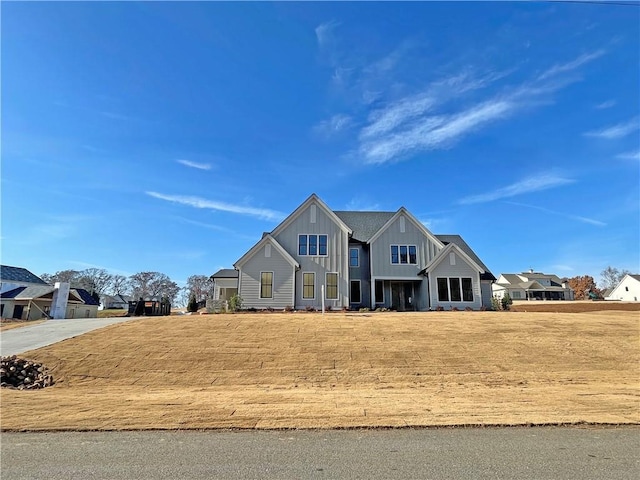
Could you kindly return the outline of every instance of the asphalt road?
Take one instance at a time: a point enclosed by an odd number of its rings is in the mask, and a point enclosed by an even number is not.
[[[17,354],[52,344],[106,326],[136,319],[141,317],[113,317],[111,318],[89,318],[50,320],[41,323],[8,330],[0,334],[0,354],[4,356]]]
[[[23,479],[216,479],[400,479],[604,479],[640,479],[640,427],[596,428],[543,427],[521,428],[501,428],[297,431],[225,431],[191,432],[186,431],[53,433],[2,433],[0,471],[2,480]]]

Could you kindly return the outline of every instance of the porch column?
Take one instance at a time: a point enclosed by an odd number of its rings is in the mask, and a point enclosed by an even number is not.
[[[375,310],[376,306],[375,291],[375,285],[376,281],[375,277],[371,277],[370,288],[371,292],[370,300],[370,304],[371,302],[370,308],[372,311]]]

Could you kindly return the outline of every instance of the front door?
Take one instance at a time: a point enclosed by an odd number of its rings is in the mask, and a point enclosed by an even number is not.
[[[22,319],[23,312],[24,306],[22,305],[16,305],[14,306],[13,317],[15,319]]]
[[[401,311],[414,310],[414,306],[415,302],[412,282],[391,282],[392,308]]]

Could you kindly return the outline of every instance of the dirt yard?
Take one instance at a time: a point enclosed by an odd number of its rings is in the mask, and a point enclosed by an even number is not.
[[[1,424],[3,430],[98,430],[143,429],[388,427],[456,425],[504,425],[586,423],[634,424],[640,422],[640,351],[639,338],[640,316],[637,312],[612,311],[588,313],[455,312],[341,314],[266,313],[157,317],[116,325],[22,355],[47,365],[57,382],[55,386],[38,391],[1,391]]]

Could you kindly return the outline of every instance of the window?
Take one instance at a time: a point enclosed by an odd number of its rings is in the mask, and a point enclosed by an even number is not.
[[[260,293],[260,298],[273,298],[273,272],[261,272]]]
[[[359,250],[356,248],[350,248],[349,253],[349,266],[352,267],[358,267],[359,265]]]
[[[464,278],[452,277],[450,278],[437,278],[438,301],[443,302],[451,301],[452,302],[473,302],[473,295],[472,278]]]
[[[629,292],[627,291],[629,291],[628,286],[625,286],[625,291]]]
[[[326,273],[326,288],[325,295],[326,299],[333,300],[338,300],[338,273],[331,273]]]
[[[521,297],[521,292],[519,291],[515,291],[511,292],[511,297],[514,299],[520,299]],[[463,292],[463,298],[464,296],[464,290]],[[462,279],[465,280],[467,279]],[[464,286],[463,287],[464,289]]]
[[[351,286],[350,291],[350,299],[351,303],[361,303],[361,284],[360,280],[352,280],[350,286]]]
[[[461,279],[462,283],[462,300],[466,302],[471,302],[474,300],[473,296],[472,279],[470,278],[463,278]]]
[[[391,264],[417,264],[417,247],[414,245],[391,245]]]
[[[450,298],[452,302],[460,302],[461,300],[460,278],[449,278]]]
[[[307,244],[308,238],[307,240],[307,235],[299,235],[299,255],[304,256],[308,255],[307,254]]]
[[[384,303],[384,285],[382,280],[375,280],[375,303]]]
[[[328,235],[302,234],[299,235],[298,250],[298,254],[301,256],[326,256],[328,253]]]
[[[319,255],[324,256],[328,255],[327,254],[327,250],[328,239],[327,235],[320,235],[318,236],[319,240]]]
[[[438,301],[443,302],[449,301],[449,297],[448,280],[447,278],[437,278]]]
[[[306,272],[308,273],[303,273],[303,299],[315,299],[315,273],[311,272]]]

